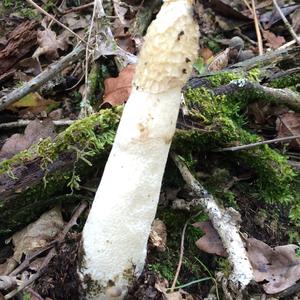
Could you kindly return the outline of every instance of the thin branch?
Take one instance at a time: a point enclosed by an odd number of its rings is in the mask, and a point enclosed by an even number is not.
[[[88,203],[84,202],[75,210],[75,212],[71,219],[67,224],[62,232],[59,234],[57,238],[41,249],[40,249],[36,251],[31,255],[27,257],[25,257],[25,260],[13,271],[8,275],[10,276],[15,276],[28,267],[31,261],[35,258],[51,248],[56,244],[62,242],[68,232],[72,227],[72,226],[76,225],[76,221],[78,218],[86,208]]]
[[[76,33],[68,27],[59,21],[54,17],[33,1],[31,0],[26,0],[27,2],[33,6],[39,11],[50,18],[52,20],[68,31],[73,35],[77,37],[80,41],[87,45],[87,42],[83,39]]]
[[[279,138],[263,141],[258,142],[245,145],[238,146],[232,147],[223,148],[215,150],[214,152],[224,152],[228,151],[232,152],[237,151],[244,150],[267,144],[270,144],[275,143],[288,141],[300,138],[300,135],[295,135],[297,136],[292,136]]]
[[[31,121],[32,120],[22,120],[22,119],[15,122],[1,123],[0,124],[0,130],[3,129],[8,129],[13,128],[24,127],[28,125]],[[74,123],[76,121],[74,120],[67,119],[64,119],[60,120],[52,120],[55,126],[68,126]]]
[[[296,43],[296,41],[294,40],[291,41],[286,43],[278,48],[277,50],[283,50],[287,48],[288,48]],[[298,38],[299,39],[300,39],[300,35],[296,37]]]
[[[239,213],[232,208],[225,209],[221,208],[211,194],[208,193],[201,184],[197,181],[183,162],[176,154],[172,153],[171,156],[179,170],[183,178],[191,190],[197,195],[202,206],[207,213],[214,227],[218,233],[228,254],[228,259],[233,268],[232,272],[230,276],[229,286],[234,295],[234,299],[241,299],[242,292],[253,278],[253,273],[252,268],[239,232],[240,222],[241,222]]]
[[[61,71],[67,67],[71,63],[77,60],[83,55],[85,47],[82,45],[77,46],[72,52],[67,55],[63,57],[58,61],[48,66],[44,71],[34,78],[19,88],[4,96],[0,100],[0,111],[4,109],[13,103],[17,101],[31,92],[37,91],[41,86],[54,77]]]
[[[273,0],[273,3],[276,9],[284,23],[290,33],[295,41],[296,41],[299,46],[300,44],[300,39],[295,32],[285,16],[282,11],[280,7],[277,2],[277,0]]]
[[[91,2],[80,6],[74,7],[67,10],[62,13],[63,14],[65,15],[73,12],[78,12],[82,10],[86,9],[94,5],[94,2]]]
[[[254,20],[255,27],[257,38],[259,53],[259,55],[263,55],[263,48],[262,37],[261,35],[259,23],[256,11],[255,0],[251,0],[252,6],[252,12]]]
[[[56,254],[56,252],[55,248],[52,248],[44,259],[41,266],[40,266],[39,270],[28,279],[23,282],[18,288],[5,295],[4,298],[6,300],[13,298],[16,295],[21,291],[28,286],[43,274],[46,270],[46,268],[49,263]]]
[[[90,57],[89,52],[90,54],[90,52],[87,46],[86,48],[85,59],[85,86],[83,98],[80,104],[81,106],[81,110],[79,114],[79,118],[83,118],[93,113],[93,109],[90,104],[89,100],[90,94],[90,84],[88,76],[89,63]],[[97,5],[96,0],[94,2],[92,18],[91,17],[91,22],[89,27],[88,36],[88,44],[90,44],[91,40],[92,32],[94,27],[94,23],[96,14]]]
[[[184,248],[184,244],[185,234],[187,226],[191,220],[197,216],[202,212],[200,210],[200,212],[196,214],[197,215],[190,217],[185,223],[182,232],[180,248],[180,253],[179,260],[176,271],[170,291],[172,292],[174,291],[176,287],[176,283],[178,279],[178,278],[181,268],[183,260]]]

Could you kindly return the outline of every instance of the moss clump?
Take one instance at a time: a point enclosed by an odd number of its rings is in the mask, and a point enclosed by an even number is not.
[[[26,150],[19,153],[13,157],[0,163],[0,174],[6,174],[12,178],[11,183],[14,179],[17,187],[18,193],[4,189],[3,199],[9,195],[9,201],[1,201],[0,208],[0,214],[2,217],[0,221],[0,236],[7,237],[10,233],[35,219],[43,212],[56,204],[53,200],[54,195],[65,193],[77,187],[81,177],[87,178],[90,173],[95,171],[95,167],[90,167],[92,164],[101,170],[107,156],[107,151],[113,142],[117,125],[119,121],[121,113],[120,109],[113,110],[104,110],[84,119],[77,121],[64,131],[57,136],[53,141],[46,139]],[[24,170],[26,179],[22,178],[18,178],[14,171],[19,169],[20,165]],[[28,170],[33,167],[35,172],[32,178]],[[62,159],[64,162],[64,168],[60,167]],[[30,180],[29,187],[25,184]]]
[[[251,81],[258,81],[260,76],[260,70],[255,68],[253,68],[245,74],[242,71],[238,72],[227,71],[223,71],[214,75],[207,77],[211,83],[213,87],[217,87],[228,84],[232,81],[235,80],[243,79],[243,78],[247,79]]]
[[[282,88],[293,87],[300,83],[300,74],[294,74],[292,75],[282,76],[282,77],[272,80],[269,84],[270,87],[277,88]]]
[[[48,165],[58,158],[61,153],[66,150],[72,150],[71,146],[88,151],[92,155],[107,148],[107,146],[112,144],[114,139],[116,127],[120,118],[120,109],[115,110],[104,110],[89,117],[75,122],[64,131],[56,137],[53,142],[49,139],[45,139],[26,150],[20,152],[10,159],[5,160],[0,163],[0,175],[4,173],[10,173],[14,165],[25,163],[30,159],[31,161],[34,157],[38,157],[42,160],[41,169],[46,170]]]
[[[200,89],[188,90],[185,95],[186,104],[188,108],[190,116],[190,120],[194,126],[200,128],[187,133],[179,138],[175,139],[175,148],[180,143],[186,143],[186,138],[196,138],[194,141],[200,151],[206,151],[214,150],[220,147],[227,147],[231,145],[246,144],[256,142],[260,140],[258,136],[244,129],[246,122],[241,110],[244,104],[241,100],[233,99],[224,95],[220,96],[213,96],[210,91],[200,87]],[[260,198],[269,203],[279,203],[284,204],[291,203],[294,197],[291,187],[295,174],[291,167],[288,164],[286,158],[275,150],[266,145],[230,154],[232,160],[236,163],[243,163],[254,170],[257,178],[255,184]],[[186,151],[197,150],[197,148],[190,148]]]

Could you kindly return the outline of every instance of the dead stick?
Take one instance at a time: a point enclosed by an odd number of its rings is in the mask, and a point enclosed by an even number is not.
[[[6,95],[0,99],[0,111],[3,110],[10,105],[25,96],[31,92],[37,91],[40,87],[64,69],[71,63],[77,60],[83,56],[85,48],[83,45],[79,45],[70,53],[58,61],[47,67],[44,71],[34,78],[19,88]]]
[[[23,119],[13,122],[3,123],[1,124],[0,122],[0,130],[3,129],[16,128],[20,127],[24,127],[28,125],[32,120],[24,120]],[[76,121],[74,120],[66,119],[63,119],[59,120],[55,120],[51,121],[53,122],[55,126],[68,126],[74,123]],[[42,121],[41,119],[40,121]]]
[[[68,27],[59,21],[54,17],[33,1],[31,0],[27,0],[27,2],[33,6],[39,11],[43,13],[44,15],[48,16],[51,20],[55,22],[68,31],[73,35],[77,37],[79,40],[85,44],[87,44],[85,40],[83,39],[76,33]]]
[[[55,256],[56,252],[55,248],[52,248],[44,259],[41,266],[37,272],[37,273],[34,274],[27,280],[16,289],[5,295],[4,298],[5,300],[13,298],[13,297],[29,285],[42,275],[45,272],[46,268],[46,267],[54,256]]]
[[[92,3],[89,3],[76,7],[71,8],[67,10],[62,13],[64,15],[74,12],[78,12],[82,10],[86,9],[94,5],[94,2],[90,2]]]
[[[230,147],[218,149],[213,152],[221,152],[232,151],[230,152],[236,151],[248,149],[262,145],[275,143],[280,142],[282,142],[296,139],[300,138],[300,135],[295,135],[297,136],[292,136],[279,138],[263,141],[258,142],[245,145]]]
[[[76,209],[76,210],[71,219],[65,227],[63,231],[61,232],[57,238],[48,245],[47,245],[42,249],[40,249],[33,253],[30,257],[26,257],[25,259],[20,266],[17,267],[14,271],[9,274],[9,276],[15,276],[29,266],[30,262],[35,258],[51,248],[57,243],[61,243],[70,229],[76,224],[76,221],[81,214],[86,208],[88,203],[84,202]]]
[[[207,213],[214,227],[218,233],[228,254],[228,259],[233,268],[230,278],[230,286],[231,290],[235,295],[235,299],[239,299],[238,295],[241,296],[242,292],[247,286],[253,278],[253,271],[240,235],[239,232],[240,217],[239,213],[232,208],[225,209],[219,206],[217,202],[212,195],[208,193],[205,189],[194,177],[182,160],[173,152],[171,155],[183,178],[189,187],[198,197],[202,206]]]
[[[296,33],[293,29],[291,25],[288,21],[284,14],[283,13],[281,9],[276,0],[273,0],[273,3],[276,9],[284,23],[290,33],[295,41],[296,41],[299,46],[300,44],[300,40]]]

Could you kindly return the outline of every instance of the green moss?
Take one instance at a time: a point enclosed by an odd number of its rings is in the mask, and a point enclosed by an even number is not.
[[[269,84],[270,87],[277,88],[282,88],[293,87],[300,83],[300,74],[294,74],[292,75],[282,76],[282,77],[272,80]]]
[[[3,6],[6,8],[11,8],[16,6],[17,8],[21,6],[23,1],[19,0],[3,0]]]
[[[242,72],[223,71],[211,76],[207,77],[211,83],[213,87],[217,87],[228,84],[233,80],[243,79],[247,79],[251,81],[258,81],[261,74],[259,69],[258,68],[254,68],[252,69],[246,73]]]
[[[0,175],[11,171],[13,166],[17,164],[21,164],[35,157],[39,157],[41,160],[41,169],[46,170],[48,165],[58,158],[60,153],[61,153],[65,150],[69,150],[71,146],[83,149],[91,155],[103,150],[109,145],[113,143],[116,127],[120,118],[120,109],[115,110],[104,110],[89,117],[75,122],[64,131],[56,137],[53,142],[49,139],[45,139],[26,150],[20,152],[10,159],[2,161],[0,164]]]
[[[176,149],[179,145],[188,152],[195,151],[208,151],[223,147],[240,144],[247,144],[259,141],[259,137],[248,131],[245,127],[246,122],[241,110],[244,105],[240,97],[237,99],[225,96],[213,96],[210,91],[200,87],[200,89],[188,90],[185,95],[185,99],[190,115],[191,121],[199,128],[185,134],[175,140],[174,146]],[[266,145],[230,154],[229,158],[238,165],[242,163],[245,164],[256,172],[256,178],[255,185],[261,199],[269,203],[277,203],[284,204],[291,203],[294,198],[293,192],[291,186],[295,176],[294,172],[287,162],[286,158],[275,150]],[[194,139],[193,147],[185,147],[187,139]],[[233,201],[232,196],[228,195],[230,201]],[[188,154],[184,153],[185,157]]]
[[[229,278],[229,277],[232,272],[232,268],[230,264],[228,259],[226,258],[219,257],[217,260],[217,265],[218,265],[217,269],[221,272],[223,273],[225,278]]]
[[[29,8],[23,8],[19,10],[21,11],[20,12],[21,16],[26,17],[24,18],[32,19],[38,17],[38,12],[36,10]]]
[[[19,153],[10,159],[0,162],[0,174],[6,174],[15,180],[20,182],[20,179],[16,177],[12,170],[17,166],[26,166],[26,163],[35,161],[35,163],[39,165],[41,172],[36,172],[29,187],[22,184],[15,196],[7,202],[1,200],[0,214],[2,217],[0,221],[0,235],[6,236],[11,232],[32,221],[49,207],[53,207],[55,204],[52,199],[53,196],[60,193],[68,192],[72,189],[78,188],[78,185],[81,180],[79,174],[85,178],[96,169],[90,166],[93,165],[99,167],[104,165],[107,152],[113,142],[117,125],[119,121],[121,112],[120,108],[113,110],[104,110],[89,117],[75,122],[71,126],[61,133],[52,141],[49,139],[45,139],[28,149]],[[66,160],[71,163],[62,170],[56,171],[56,166],[60,165],[60,160]]]

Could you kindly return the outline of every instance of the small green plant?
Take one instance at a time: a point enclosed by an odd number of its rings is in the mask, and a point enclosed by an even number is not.
[[[22,16],[29,19],[36,18],[38,15],[37,11],[34,10],[29,8],[22,8],[20,11],[21,16]]]
[[[18,0],[3,0],[3,4],[4,8],[8,8],[7,9],[11,8],[15,7],[14,8],[18,9],[24,6],[24,2],[26,1]]]
[[[30,293],[26,292],[24,292],[22,298],[22,300],[31,300],[32,298]]]
[[[230,275],[232,271],[232,268],[227,258],[221,258],[221,257],[217,259],[218,270],[222,272],[223,273],[225,278],[228,278]]]

